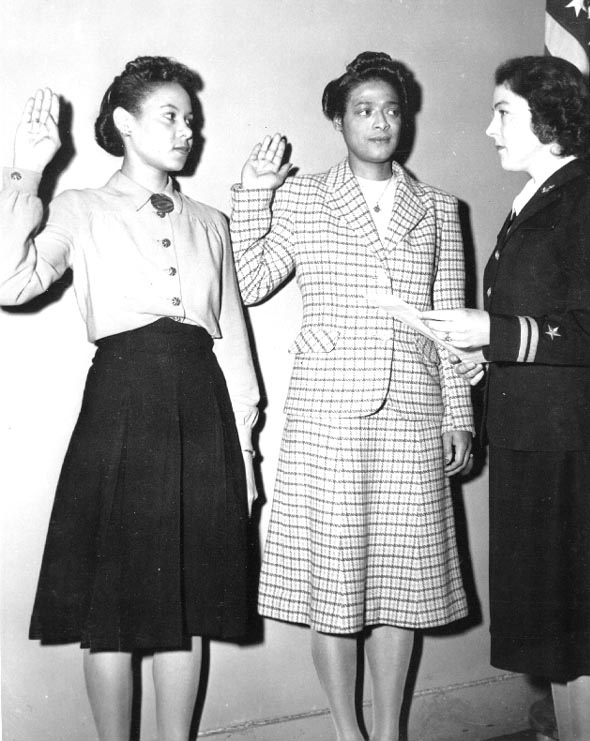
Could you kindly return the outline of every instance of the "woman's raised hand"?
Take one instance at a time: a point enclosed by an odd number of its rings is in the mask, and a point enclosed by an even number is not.
[[[284,137],[278,133],[271,137],[267,135],[262,142],[256,144],[242,170],[242,187],[246,189],[277,189],[283,184],[291,168],[291,163],[282,164],[286,143]]]
[[[28,99],[25,105],[21,120],[16,131],[14,146],[14,167],[41,172],[52,159],[61,145],[58,129],[59,109],[59,97],[48,88],[37,90],[36,94]]]

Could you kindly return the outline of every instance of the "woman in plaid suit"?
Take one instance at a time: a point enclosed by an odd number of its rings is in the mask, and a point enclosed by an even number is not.
[[[457,377],[433,344],[367,301],[368,291],[395,293],[420,309],[463,307],[463,253],[455,198],[413,180],[393,159],[404,125],[410,122],[405,68],[385,54],[359,54],[345,74],[325,87],[323,110],[343,136],[349,156],[342,162],[323,174],[288,178],[289,165],[282,164],[285,142],[279,134],[257,145],[243,168],[241,185],[233,188],[232,232],[239,283],[245,303],[261,302],[294,272],[303,297],[303,325],[291,348],[294,367],[285,408],[287,413],[261,579],[260,612],[267,617],[311,625],[313,660],[329,701],[339,741],[362,741],[354,704],[358,636],[363,634],[374,689],[372,741],[397,741],[399,713],[415,629],[442,625],[466,615],[466,602],[458,566],[448,477],[462,470],[469,460],[472,422],[468,383]]]

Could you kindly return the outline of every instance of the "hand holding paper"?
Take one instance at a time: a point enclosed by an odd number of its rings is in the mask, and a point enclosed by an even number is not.
[[[462,309],[439,310],[420,312],[420,317],[424,322],[438,337],[442,337],[456,347],[463,350],[467,349],[480,348],[489,344],[490,340],[490,318],[487,312],[475,309],[461,308]]]
[[[366,295],[369,303],[380,307],[413,329],[419,332],[463,361],[471,361],[475,363],[486,362],[480,348],[489,343],[489,318],[487,313],[469,309],[441,310],[421,312],[394,294],[370,292]],[[462,328],[465,324],[478,323],[479,333],[472,332],[470,334]],[[478,340],[482,338],[486,341],[466,342],[466,338],[474,336]],[[471,312],[485,317],[471,317]],[[487,340],[484,336],[487,326]],[[467,314],[471,319],[465,319]]]

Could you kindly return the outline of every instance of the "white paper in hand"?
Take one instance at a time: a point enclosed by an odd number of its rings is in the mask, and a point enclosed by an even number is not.
[[[368,292],[366,296],[369,304],[380,307],[396,318],[423,335],[429,338],[439,346],[462,359],[480,363],[486,362],[481,350],[466,350],[457,348],[437,337],[421,319],[418,310],[395,294],[378,292]]]

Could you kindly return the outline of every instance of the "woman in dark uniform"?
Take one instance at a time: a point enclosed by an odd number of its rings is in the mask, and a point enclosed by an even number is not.
[[[490,445],[490,565],[492,664],[500,668],[547,677],[552,683],[560,741],[590,740],[590,166],[590,95],[581,73],[562,58],[526,57],[508,61],[497,69],[492,121],[486,132],[494,141],[504,170],[525,172],[530,175],[499,235],[484,275],[485,310],[434,311],[422,315],[436,332],[459,348],[481,347],[488,362],[486,426]],[[457,362],[457,371],[476,383],[485,375],[481,365]]]

